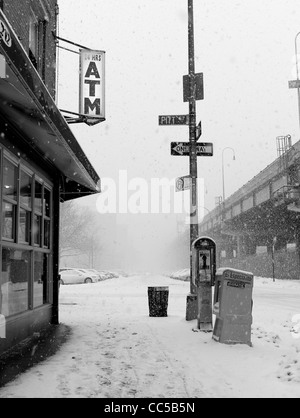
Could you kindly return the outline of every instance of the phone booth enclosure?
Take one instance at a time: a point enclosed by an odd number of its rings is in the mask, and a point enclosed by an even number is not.
[[[222,268],[217,270],[215,287],[214,304],[219,303],[219,312],[221,316],[231,315],[248,316],[252,315],[252,305],[253,283],[253,273],[229,268]]]
[[[223,272],[220,270],[222,269],[218,269],[216,273],[214,287],[214,295],[213,308],[213,312],[215,315],[219,315],[220,301],[222,298],[221,294],[222,292]]]
[[[252,314],[252,310],[253,302],[252,298],[253,292],[253,282],[254,278],[253,273],[229,268],[222,268],[217,270],[214,297],[214,305],[213,312],[216,316],[215,326],[213,336],[216,341],[227,344],[247,344],[251,346],[251,327],[253,319]]]

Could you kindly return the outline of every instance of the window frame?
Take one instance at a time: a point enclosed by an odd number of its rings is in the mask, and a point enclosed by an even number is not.
[[[28,33],[29,49],[29,56],[32,62],[36,69],[38,69],[38,65],[39,45],[39,23],[38,19],[36,15],[32,9],[30,9],[30,14],[28,27],[29,29]]]
[[[33,195],[32,190],[33,192],[33,175],[34,177],[33,171],[28,168],[21,163],[19,165],[18,188],[18,195],[17,199],[18,203],[18,236],[17,243],[21,243],[26,245],[30,245],[32,241],[31,232],[33,228],[32,217],[32,213]],[[31,179],[31,189],[30,204],[29,206],[24,203],[21,202],[21,186],[22,172],[29,176]],[[25,210],[27,216],[29,213],[29,226],[28,237],[29,241],[22,241],[19,234],[20,228],[20,214],[21,210]]]
[[[1,229],[1,240],[9,242],[14,243],[17,237],[18,233],[18,162],[16,158],[4,151],[1,155],[1,224],[2,222]],[[16,190],[16,200],[4,194],[4,164],[5,164],[4,160],[6,160],[15,167],[15,184],[14,186]],[[12,205],[13,210],[12,219],[12,239],[4,236],[3,212],[5,203]]]
[[[53,227],[54,223],[53,216],[53,198],[54,194],[53,190],[54,186],[52,182],[46,175],[40,173],[33,162],[26,161],[21,157],[17,157],[0,144],[0,208],[1,212],[0,225],[1,229],[0,240],[0,248],[1,252],[0,263],[0,270],[2,273],[2,265],[3,249],[28,251],[30,255],[30,270],[28,288],[28,308],[25,312],[31,311],[52,303],[52,294],[50,286],[52,282],[51,278],[52,268],[51,260],[53,260]],[[34,294],[35,290],[35,276],[34,265],[36,258],[36,254],[41,254],[46,255],[47,265],[43,290],[43,304],[35,307],[35,298]],[[4,163],[5,159],[15,166],[16,178],[16,200],[10,198],[4,195],[4,181],[3,177]],[[12,230],[13,228],[13,239],[4,237],[3,213],[5,203],[12,205],[14,209]],[[25,242],[20,238],[19,229],[21,224],[20,219],[20,213],[24,209],[29,218],[29,232],[28,236],[29,242]],[[29,175],[31,182],[31,196],[28,203],[22,202],[21,189],[22,173]],[[36,214],[40,216],[40,242],[38,246],[34,242],[34,218]],[[35,185],[37,181],[41,186],[41,207],[35,210]],[[49,222],[50,228],[48,241],[49,245],[45,245],[45,222]],[[46,202],[49,207],[46,211]],[[16,314],[17,315],[24,313],[24,311]]]
[[[43,81],[45,82],[46,76],[46,50],[47,34],[48,18],[44,13],[40,12],[36,12],[30,7],[30,15],[28,29],[29,57],[34,66],[39,73]]]

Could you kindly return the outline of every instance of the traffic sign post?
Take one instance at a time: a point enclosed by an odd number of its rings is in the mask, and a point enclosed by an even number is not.
[[[187,297],[186,314],[186,321],[196,320],[198,316],[198,302],[197,289],[193,282],[193,278],[195,263],[193,248],[193,244],[198,238],[198,207],[197,184],[198,176],[197,157],[204,156],[213,156],[213,143],[197,143],[202,134],[202,126],[201,122],[196,126],[196,100],[204,100],[204,92],[203,73],[195,73],[194,29],[193,0],[188,0],[188,56],[189,74],[183,77],[183,96],[184,102],[189,102],[189,115],[173,115],[159,116],[159,126],[166,126],[189,125],[189,142],[171,142],[171,155],[178,156],[189,156],[189,164],[190,172],[189,176],[176,179],[176,191],[191,190],[190,209],[190,293]],[[204,323],[203,328],[200,320],[200,330],[204,330]]]
[[[176,192],[180,192],[188,190],[190,190],[192,185],[191,181],[191,177],[189,176],[186,176],[176,179]]]
[[[159,125],[162,126],[172,126],[185,125],[189,125],[189,115],[167,115],[163,116],[159,116]]]
[[[196,128],[196,140],[198,141],[200,138],[202,134],[202,125],[201,120]]]
[[[293,81],[289,81],[289,88],[291,89],[298,88],[299,90],[300,86],[300,80],[291,80]]]
[[[191,144],[187,142],[172,142],[171,145],[171,155],[176,156],[190,156]],[[197,143],[196,146],[196,156],[213,156],[213,144],[211,143]]]
[[[198,76],[195,73],[194,27],[194,23],[193,0],[188,0],[188,59],[189,75],[184,77],[183,79],[184,101],[189,101],[189,114],[190,118],[189,133],[189,141],[190,145],[189,150],[189,156],[190,176],[192,180],[192,186],[190,204],[190,293],[187,297],[186,314],[186,320],[189,321],[197,319],[198,313],[197,290],[192,280],[195,262],[192,249],[193,247],[193,243],[198,237],[198,213],[197,202],[198,198],[197,193],[197,179],[198,175],[197,158],[196,119],[196,100],[201,98],[201,92],[199,89],[201,90],[201,80],[203,85],[203,75]],[[198,81],[198,90],[197,88],[197,79]]]
[[[195,96],[195,100],[204,100],[204,88],[203,73],[197,73],[199,74],[195,74],[195,81],[196,87]],[[189,102],[192,96],[191,97],[190,86],[190,76],[186,74],[183,78],[183,98],[184,102]]]

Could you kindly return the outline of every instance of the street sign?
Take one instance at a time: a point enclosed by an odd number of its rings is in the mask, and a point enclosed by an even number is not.
[[[190,190],[192,187],[192,178],[189,176],[183,176],[185,177],[177,178],[176,181],[176,192],[182,192],[180,191]]]
[[[200,138],[202,134],[202,125],[201,120],[196,128],[196,140],[198,141]]]
[[[172,142],[171,145],[171,155],[176,156],[189,156],[190,154],[190,143],[182,142]],[[197,156],[213,156],[213,144],[211,143],[198,143],[197,146]]]
[[[159,116],[159,125],[162,126],[168,126],[185,125],[189,125],[189,115],[167,115],[163,116]]]
[[[196,75],[195,73],[196,93],[195,99],[196,101],[200,100],[204,100],[204,90],[203,73],[197,73]],[[183,77],[183,90],[184,102],[189,102],[191,98],[190,97],[190,77],[191,76],[187,75]]]
[[[290,89],[295,88],[300,88],[300,80],[291,80],[293,81],[289,81],[289,87]]]

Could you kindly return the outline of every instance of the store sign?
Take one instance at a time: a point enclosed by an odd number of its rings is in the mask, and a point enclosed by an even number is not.
[[[80,50],[80,102],[79,113],[89,117],[97,123],[97,120],[105,118],[105,51]]]
[[[0,19],[0,41],[2,41],[7,45],[5,46],[11,47],[12,45],[12,39],[8,28],[5,23],[4,23],[2,19]]]

